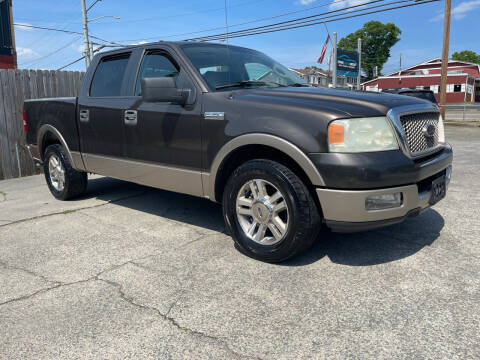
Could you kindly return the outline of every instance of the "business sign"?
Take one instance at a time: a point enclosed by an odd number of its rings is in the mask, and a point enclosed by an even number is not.
[[[357,77],[359,69],[358,68],[358,53],[356,52],[341,49],[337,49],[337,75],[340,76]]]

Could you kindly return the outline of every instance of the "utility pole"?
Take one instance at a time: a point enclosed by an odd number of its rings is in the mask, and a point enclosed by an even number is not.
[[[337,34],[335,31],[333,34],[333,61],[332,80],[332,84],[333,88],[336,88],[337,86]]]
[[[82,12],[83,29],[84,43],[84,52],[85,58],[86,68],[88,68],[90,61],[91,52],[88,31],[88,24],[87,13],[86,4],[85,0],[81,0]]]
[[[442,54],[441,79],[440,94],[441,114],[443,119],[445,119],[446,91],[447,84],[448,66],[449,45],[450,33],[451,4],[451,0],[445,0],[444,23],[443,45]]]
[[[361,59],[362,43],[362,39],[360,38],[358,38],[358,66],[357,85],[357,90],[361,90],[361,84],[360,86],[361,80]]]

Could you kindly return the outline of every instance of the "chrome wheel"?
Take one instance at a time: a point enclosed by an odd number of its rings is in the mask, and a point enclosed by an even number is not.
[[[58,156],[54,154],[52,154],[49,159],[48,167],[50,179],[52,186],[59,192],[63,191],[65,184],[65,170]]]
[[[261,179],[254,179],[244,184],[241,188],[237,196],[236,205],[236,210],[237,218],[246,236],[257,243],[264,245],[273,245],[281,242],[284,238],[287,232],[289,224],[289,215],[288,206],[284,196],[273,184]]]

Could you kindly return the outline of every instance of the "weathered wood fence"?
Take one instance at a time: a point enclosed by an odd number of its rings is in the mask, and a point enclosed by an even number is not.
[[[84,72],[37,70],[2,70],[0,72],[0,179],[5,179],[31,175],[36,173],[35,166],[25,147],[25,135],[22,114],[24,99],[32,99],[50,97],[58,97],[77,96]]]

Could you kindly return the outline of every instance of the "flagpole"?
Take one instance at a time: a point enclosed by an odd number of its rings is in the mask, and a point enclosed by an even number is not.
[[[333,34],[333,66],[332,83],[333,88],[336,88],[337,86],[337,34],[335,31]]]
[[[359,36],[358,41],[358,65],[357,84],[357,90],[361,90],[361,58],[362,44],[362,40]]]

